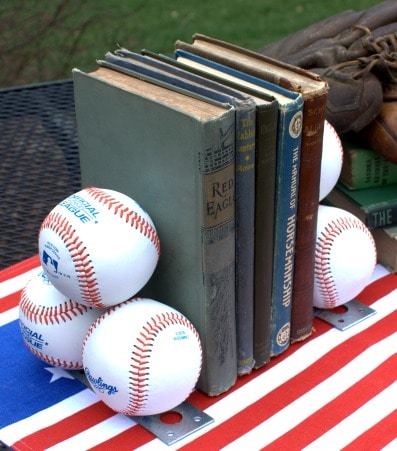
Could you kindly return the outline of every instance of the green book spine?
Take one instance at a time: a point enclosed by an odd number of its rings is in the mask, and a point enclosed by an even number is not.
[[[140,294],[171,305],[189,318],[198,330],[203,345],[203,365],[198,388],[210,395],[216,395],[226,391],[235,383],[237,375],[235,311],[235,236],[234,213],[235,165],[235,113],[232,108],[188,97],[138,79],[131,82],[132,77],[101,67],[95,73],[86,74],[78,70],[73,70],[77,125],[79,138],[82,186],[91,185],[118,190],[132,197],[151,215],[159,234],[162,248],[159,264],[152,278]]]
[[[344,155],[342,170],[340,176],[339,181],[348,188],[352,190],[370,188],[385,185],[397,183],[397,165],[392,162],[373,150],[346,140],[343,141]]]
[[[326,198],[327,202],[335,206],[346,210],[352,213],[365,223],[367,227],[371,230],[379,227],[383,227],[397,224],[397,184],[388,185],[358,190],[349,190],[343,184],[339,183],[336,186]]]
[[[255,267],[254,288],[255,309],[254,322],[254,347],[255,367],[259,368],[270,360],[270,332],[273,265],[275,203],[276,162],[277,120],[278,105],[276,104],[271,107],[258,107],[257,114],[257,144],[256,167],[255,216],[255,258],[254,263]]]

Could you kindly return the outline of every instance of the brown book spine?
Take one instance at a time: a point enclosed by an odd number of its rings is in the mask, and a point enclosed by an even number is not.
[[[319,96],[305,99],[304,108],[303,127],[299,181],[298,206],[294,271],[292,310],[291,315],[291,342],[302,341],[312,333],[313,310],[314,270],[317,218],[319,202],[319,194],[323,130],[327,97],[326,93]]]

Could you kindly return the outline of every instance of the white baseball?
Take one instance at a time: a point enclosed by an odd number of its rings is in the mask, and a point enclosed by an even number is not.
[[[135,295],[148,281],[156,268],[160,251],[159,238],[151,218],[133,199],[116,191],[91,187],[82,190],[68,197],[54,208],[43,221],[39,233],[39,253],[42,265],[48,277],[56,288],[71,299],[83,304],[101,308],[118,304]]]
[[[321,165],[320,186],[320,192],[319,201],[323,200],[331,191],[335,186],[340,176],[342,168],[343,158],[343,146],[340,138],[333,126],[325,119],[324,128]]]
[[[200,374],[202,361],[202,351],[198,333],[188,319],[174,309],[158,301],[144,298],[135,298],[113,307],[96,321],[88,332],[83,349],[83,359],[85,374],[93,389],[103,402],[115,411],[128,415],[152,415],[167,411],[177,406],[187,398],[194,388]]]
[[[104,313],[104,309],[94,309],[71,300],[59,292],[50,282],[42,269],[28,282],[22,291],[19,306],[19,320],[22,336],[27,347],[33,354],[45,362],[54,366],[70,369],[83,369],[82,354],[83,343],[89,328],[99,315]]]
[[[377,261],[375,242],[370,232],[363,222],[351,213],[339,208],[328,206],[320,205],[318,214],[317,237],[315,252],[315,270],[314,303],[315,307],[331,309],[350,301],[365,288],[370,281]]]

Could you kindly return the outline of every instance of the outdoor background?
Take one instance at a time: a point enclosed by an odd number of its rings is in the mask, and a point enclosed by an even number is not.
[[[174,42],[178,39],[190,42],[192,34],[196,32],[207,34],[255,50],[296,30],[347,9],[366,9],[380,2],[372,0],[205,0],[198,1],[184,0],[0,0],[0,87],[6,87],[59,79],[70,78],[73,66],[87,71],[95,68],[95,60],[102,58],[105,53],[119,45],[138,52],[143,48],[172,56]]]

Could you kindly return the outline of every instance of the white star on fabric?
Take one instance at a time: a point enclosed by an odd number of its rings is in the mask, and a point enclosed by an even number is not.
[[[60,368],[54,367],[45,367],[45,370],[49,371],[52,375],[51,379],[49,383],[55,382],[57,380],[61,378],[74,379],[74,377],[66,371]]]

